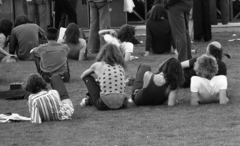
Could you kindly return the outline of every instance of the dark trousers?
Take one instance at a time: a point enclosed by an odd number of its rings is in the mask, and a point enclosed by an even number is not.
[[[60,23],[60,27],[67,27],[69,23],[69,16],[65,13],[63,13],[61,19]],[[76,12],[77,4],[78,4],[78,0],[69,0],[70,3],[75,12]]]
[[[69,19],[69,23],[71,23],[72,22],[77,24],[77,16],[76,12],[69,1],[70,0],[56,0],[55,3],[55,28],[59,28],[59,24],[61,20],[62,14],[65,13],[68,15]]]
[[[210,9],[210,0],[193,0],[193,12],[194,34],[194,40],[201,40],[202,38],[206,41],[208,41],[212,39],[211,26]]]
[[[37,71],[47,83],[49,83],[51,79],[52,75],[51,73],[43,72],[40,67],[40,62],[41,58],[36,56],[34,56],[35,63],[37,70]],[[66,71],[62,74],[59,75],[62,79],[64,82],[69,82],[70,78],[70,74],[68,62],[67,63],[67,71]]]
[[[109,108],[105,105],[101,99],[100,94],[100,90],[101,92],[100,88],[99,84],[98,84],[93,76],[89,75],[87,76],[83,79],[83,80],[88,90],[88,92],[90,96],[90,102],[99,110],[108,110]]]
[[[188,23],[190,10],[192,6],[192,2],[190,0],[189,3],[184,4],[178,3],[177,3],[174,5],[169,7],[168,12],[169,20],[172,32],[172,33],[177,50],[179,54],[178,57],[178,59],[180,62],[191,59],[192,58],[191,53],[191,42],[188,30]]]
[[[66,88],[63,82],[61,77],[58,75],[53,75],[51,78],[50,82],[51,84],[52,89],[53,89],[57,90],[60,96],[61,101],[62,100],[67,99],[69,99],[69,96]]]

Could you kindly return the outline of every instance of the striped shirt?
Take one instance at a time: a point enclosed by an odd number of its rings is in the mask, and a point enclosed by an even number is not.
[[[72,103],[70,99],[66,99],[61,101],[60,98],[59,93],[55,90],[51,90],[47,91],[42,91],[36,94],[31,94],[28,101],[29,111],[31,115],[31,122],[34,123],[41,123],[44,121],[53,121],[62,120],[71,119],[72,113],[73,115],[74,109]]]

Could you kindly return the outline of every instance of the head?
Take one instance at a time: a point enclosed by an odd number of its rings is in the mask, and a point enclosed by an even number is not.
[[[118,39],[122,42],[130,42],[134,41],[135,37],[135,28],[133,26],[126,24],[122,26],[121,26],[118,32]]]
[[[120,65],[124,68],[126,68],[126,65],[124,60],[123,55],[119,48],[116,45],[112,44],[107,44],[103,46],[100,51],[98,55],[96,60],[99,61],[103,61],[112,66],[116,65],[116,64]]]
[[[16,18],[14,26],[16,27],[23,24],[26,24],[31,22],[26,15],[21,15]]]
[[[58,37],[58,30],[55,28],[51,27],[47,29],[47,39],[52,41],[56,41]]]
[[[64,39],[66,43],[70,43],[75,44],[79,43],[79,39],[80,35],[79,26],[78,28],[77,24],[73,23],[70,23],[67,27],[66,31],[65,32],[65,37]]]
[[[184,81],[183,71],[180,63],[176,58],[171,58],[169,59],[160,65],[157,73],[159,73],[163,72],[164,76],[165,79],[167,84],[170,85],[170,89],[173,90],[174,90],[179,87],[182,86],[182,85]]]
[[[35,73],[37,74],[32,74],[27,77],[27,80],[25,86],[25,90],[33,94],[35,94],[43,90],[47,90],[47,84],[43,79],[41,76],[42,75]]]
[[[206,50],[206,54],[214,56],[216,59],[221,61],[222,59],[223,52],[222,47],[220,43],[216,41],[213,41],[215,42],[211,42],[207,47]]]
[[[150,14],[149,19],[151,20],[158,21],[156,20],[161,20],[165,18],[167,18],[167,12],[166,11],[161,4],[158,4],[153,6],[151,11]]]
[[[0,25],[0,33],[3,33],[6,37],[10,35],[11,33],[12,28],[13,24],[10,20],[3,18],[2,20],[1,18]]]
[[[205,78],[210,79],[208,80],[212,79],[212,77],[216,75],[218,71],[218,65],[216,60],[214,56],[203,54],[205,55],[203,55],[199,57],[198,58],[194,65],[194,69],[197,75],[202,77]]]

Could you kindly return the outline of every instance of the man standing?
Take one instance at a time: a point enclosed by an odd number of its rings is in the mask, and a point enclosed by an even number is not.
[[[28,17],[30,21],[35,22],[43,29],[46,31],[47,27],[47,7],[46,0],[27,0],[28,13]]]
[[[100,45],[101,46],[105,43],[104,38],[100,37],[99,36],[98,31],[101,30],[110,28],[110,18],[109,7],[108,3],[112,1],[113,0],[88,0],[88,1],[90,8],[90,31],[88,43],[88,49],[93,53],[98,53],[100,49]]]

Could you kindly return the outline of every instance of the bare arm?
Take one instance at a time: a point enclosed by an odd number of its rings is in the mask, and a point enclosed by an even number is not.
[[[178,89],[174,89],[176,90],[171,90],[168,97],[168,106],[174,106],[176,104],[177,98]]]
[[[191,92],[191,98],[190,103],[192,106],[196,106],[199,105],[198,100],[199,99],[198,92]]]
[[[219,103],[222,104],[227,104],[229,101],[228,97],[226,95],[226,89],[222,89],[221,91],[220,89],[219,96]]]
[[[96,65],[96,63],[95,63],[91,66],[90,67],[90,68],[84,71],[81,75],[81,79],[82,79],[91,74],[95,73]]]

